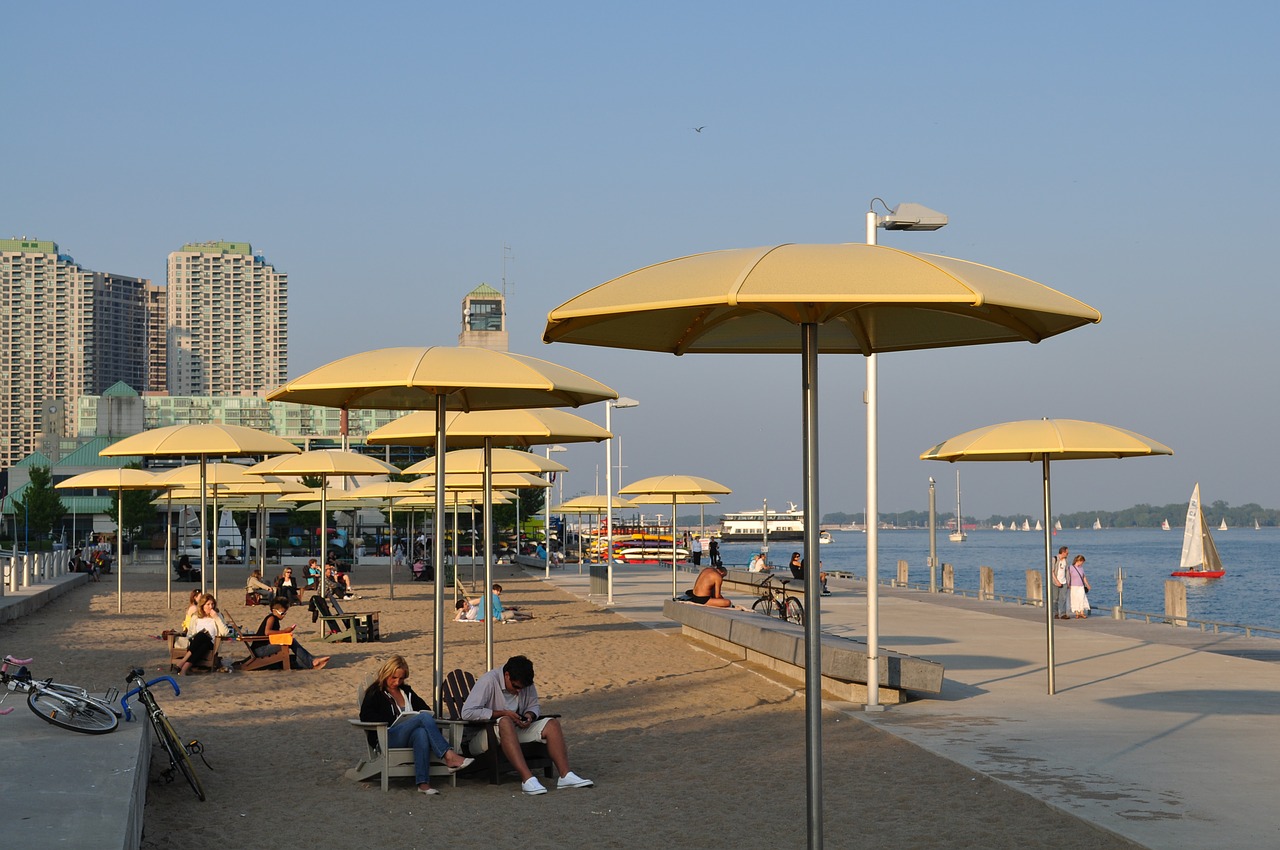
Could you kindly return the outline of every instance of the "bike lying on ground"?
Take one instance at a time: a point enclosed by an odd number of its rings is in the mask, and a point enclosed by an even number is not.
[[[786,585],[790,579],[783,579],[768,575],[756,587],[760,594],[753,604],[752,610],[770,616],[776,616],[785,621],[800,625],[805,624],[805,614],[803,606],[799,598],[786,592]]]
[[[0,684],[6,691],[27,693],[27,703],[30,709],[45,721],[63,728],[88,734],[103,734],[116,730],[119,720],[111,704],[118,692],[112,688],[103,700],[90,696],[84,688],[54,682],[50,679],[35,680],[26,666],[32,659],[19,659],[6,655],[0,665]],[[19,666],[13,673],[8,672],[10,664]]]
[[[128,700],[136,696],[144,708],[153,728],[159,745],[163,747],[169,761],[169,767],[160,774],[165,782],[172,782],[179,771],[190,784],[199,800],[204,801],[206,796],[192,763],[190,755],[199,755],[205,766],[209,767],[203,756],[203,746],[196,738],[184,744],[150,691],[150,687],[160,682],[169,682],[176,696],[181,692],[175,680],[169,676],[162,676],[150,681],[145,681],[143,668],[134,668],[127,674],[126,681],[134,687],[120,700],[126,720],[132,721],[133,715],[128,706]]]

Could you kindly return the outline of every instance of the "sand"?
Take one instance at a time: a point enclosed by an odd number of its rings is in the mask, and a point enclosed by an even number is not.
[[[463,779],[431,799],[415,793],[411,779],[393,779],[390,792],[343,778],[363,748],[352,727],[359,681],[391,653],[404,654],[419,692],[431,693],[432,595],[428,584],[397,583],[396,600],[389,599],[385,568],[360,568],[352,575],[362,599],[347,604],[350,611],[380,610],[384,640],[371,644],[323,644],[305,609],[290,611],[285,623],[298,623],[300,639],[313,653],[333,655],[327,670],[214,674],[181,678],[182,695],[161,698],[180,735],[202,740],[212,771],[198,764],[209,799],[200,804],[185,784],[149,786],[143,848],[218,848],[435,847],[465,844],[481,847],[730,847],[747,850],[806,846],[803,697],[795,688],[728,661],[679,636],[652,631],[503,565],[498,570],[506,603],[532,611],[536,619],[495,628],[496,660],[523,653],[533,659],[544,710],[562,713],[573,770],[596,781],[596,787],[525,798],[513,778],[496,787],[480,779]],[[1135,845],[836,711],[826,711],[823,718],[825,838],[827,847],[1131,848]],[[174,609],[166,609],[163,575],[137,573],[127,576],[124,615],[117,614],[114,580],[80,587],[33,614],[0,627],[4,651],[59,662],[58,678],[96,687],[121,686],[128,667],[145,666],[154,676],[167,671],[166,645],[152,637],[181,620],[188,586],[174,585]],[[446,667],[483,671],[484,626],[449,622],[445,628]],[[266,609],[243,606],[243,567],[220,570],[221,607],[249,630],[256,627]],[[248,653],[234,643],[224,655],[229,661]]]

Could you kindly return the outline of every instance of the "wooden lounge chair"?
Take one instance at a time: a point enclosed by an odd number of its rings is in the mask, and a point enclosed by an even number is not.
[[[249,657],[235,664],[236,668],[241,671],[250,671],[273,668],[277,664],[281,665],[280,669],[291,670],[291,656],[292,634],[283,635],[240,635],[238,640],[244,643],[250,651]],[[273,643],[275,651],[265,656],[258,656],[252,652],[252,648],[265,641]]]
[[[167,639],[171,672],[178,672],[187,651],[187,637],[177,632],[169,631],[164,634]],[[220,666],[219,651],[221,646],[222,638],[215,636],[212,650],[200,657],[192,657],[192,671],[208,673]]]
[[[339,626],[338,631],[345,631],[349,628],[354,633],[355,643],[377,641],[381,638],[379,617],[380,611],[364,612],[346,612],[336,597],[331,595],[326,598],[312,597],[321,613],[327,609],[326,616],[335,620],[343,621],[343,625]],[[323,637],[324,640],[346,640],[346,637]],[[313,610],[313,622],[320,617]],[[322,632],[328,630],[322,627]]]
[[[468,772],[486,771],[491,785],[500,784],[501,774],[512,769],[510,764],[504,756],[493,724],[489,722],[462,720],[462,707],[476,681],[475,675],[457,668],[448,674],[442,684],[442,709],[444,717],[437,720],[443,732],[447,726],[458,729],[459,740],[481,734],[488,735],[488,745],[485,753],[476,757],[476,762]],[[521,745],[527,765],[535,773],[541,768],[546,778],[554,778],[555,768],[544,743],[532,742]],[[469,754],[456,744],[456,748],[465,755]],[[543,717],[559,717],[551,713]],[[472,733],[467,735],[463,729]]]
[[[364,756],[355,766],[344,773],[345,777],[354,781],[365,781],[380,777],[381,787],[384,792],[389,790],[389,779],[393,777],[416,777],[413,748],[388,748],[388,724],[366,722],[356,719],[349,720],[350,724],[358,730],[364,743]],[[439,722],[441,731],[454,749],[461,752],[462,725]],[[451,785],[457,785],[457,776],[433,755],[430,770],[430,776],[448,776]],[[372,677],[365,677],[356,692],[356,708],[358,712],[365,693],[371,682]]]

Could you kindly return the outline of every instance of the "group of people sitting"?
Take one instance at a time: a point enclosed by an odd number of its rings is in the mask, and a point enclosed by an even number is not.
[[[504,607],[501,599],[502,585],[493,583],[487,608],[484,596],[471,599],[464,597],[458,599],[455,604],[456,613],[454,621],[465,622],[483,622],[488,616],[487,610],[491,609],[494,622],[511,622],[532,619],[534,614],[512,607]]]
[[[462,720],[493,725],[501,751],[521,779],[521,791],[528,796],[545,794],[548,790],[529,768],[521,746],[526,743],[543,742],[559,774],[556,789],[585,788],[595,784],[571,771],[563,730],[557,718],[541,716],[532,661],[520,654],[478,678],[462,706]],[[472,755],[466,757],[452,747],[442,733],[426,702],[408,685],[409,667],[403,656],[395,655],[382,664],[363,697],[359,714],[363,722],[388,723],[388,746],[414,749],[415,777],[419,794],[438,795],[439,791],[430,786],[430,760],[433,753],[452,772],[461,771],[489,749],[488,733],[471,728],[472,735],[463,741],[463,749]]]
[[[292,605],[301,604],[306,593],[319,591],[321,584],[321,570],[313,557],[299,575],[290,567],[285,566],[273,585],[266,583],[260,570],[253,570],[246,581],[246,598],[253,604],[267,604],[276,597],[283,597]],[[341,569],[337,564],[331,563],[324,568],[324,581],[327,592],[345,600],[360,598],[355,593],[349,573]]]
[[[231,672],[232,667],[223,663],[221,657],[208,658],[214,647],[216,638],[226,638],[235,635],[234,625],[220,612],[215,596],[193,589],[190,595],[189,605],[178,635],[185,640],[185,654],[176,663],[181,675],[190,675],[196,665],[207,659],[209,668],[223,672]],[[279,595],[270,600],[270,611],[261,622],[254,636],[293,635],[296,625],[285,628],[282,622],[290,607],[288,599]],[[321,669],[328,663],[329,656],[315,657],[295,640],[290,640],[290,665],[292,669]],[[247,641],[251,652],[257,657],[266,657],[278,651],[277,645],[269,640]]]

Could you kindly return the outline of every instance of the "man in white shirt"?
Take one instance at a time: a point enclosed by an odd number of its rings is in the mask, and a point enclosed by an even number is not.
[[[1067,546],[1061,546],[1051,572],[1051,602],[1053,609],[1053,616],[1062,619],[1070,619],[1067,611],[1069,594],[1066,586],[1069,550]]]

